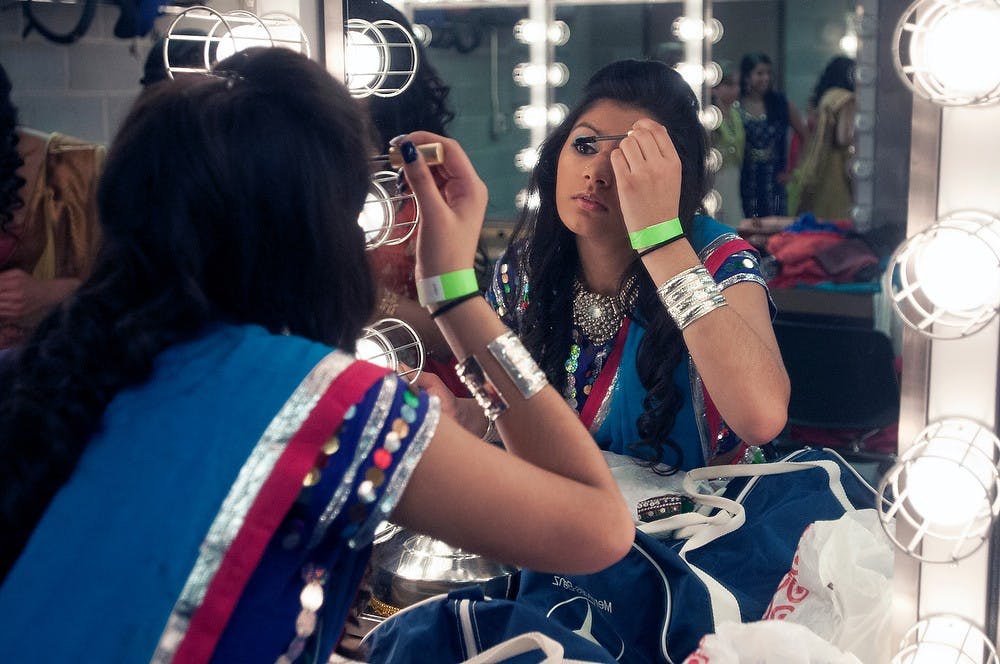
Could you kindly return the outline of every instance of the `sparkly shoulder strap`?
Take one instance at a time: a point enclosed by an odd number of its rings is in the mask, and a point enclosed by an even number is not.
[[[275,425],[285,426],[288,419],[298,417],[295,430],[259,487],[241,486],[249,465],[261,461],[252,453],[227,497],[202,546],[199,558],[169,619],[151,662],[172,662],[197,663],[209,661],[250,578],[259,563],[268,544],[301,490],[304,479],[314,465],[323,445],[339,428],[348,409],[363,398],[366,391],[390,372],[386,369],[363,361],[354,361],[344,353],[335,351],[317,365],[275,417],[268,431]],[[250,502],[234,536],[221,539],[218,532],[234,521],[227,510],[243,502]],[[311,408],[296,408],[293,402],[302,400],[303,392],[319,396]],[[266,433],[257,446],[275,446]]]

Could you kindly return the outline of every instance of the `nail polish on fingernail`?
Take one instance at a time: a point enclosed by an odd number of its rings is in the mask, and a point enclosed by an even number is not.
[[[404,162],[408,164],[415,162],[418,157],[418,152],[414,144],[409,141],[405,141],[400,147]]]
[[[401,134],[396,136],[389,141],[389,145],[394,146],[398,146],[407,136],[407,134]]]

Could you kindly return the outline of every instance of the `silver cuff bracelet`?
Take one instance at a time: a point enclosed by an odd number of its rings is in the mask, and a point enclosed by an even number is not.
[[[706,268],[702,265],[697,265],[678,274],[657,289],[657,294],[678,327],[682,330],[699,318],[727,304],[720,288]]]
[[[507,374],[525,399],[529,399],[543,389],[548,383],[546,377],[518,337],[510,330],[488,343],[487,348]]]

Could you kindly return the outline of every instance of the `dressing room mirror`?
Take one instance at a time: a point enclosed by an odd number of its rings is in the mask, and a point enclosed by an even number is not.
[[[907,163],[909,136],[876,143],[876,85],[896,85],[885,45],[877,28],[877,2],[850,0],[705,0],[705,13],[722,24],[722,36],[710,46],[709,60],[738,69],[744,53],[763,52],[773,60],[774,87],[785,94],[804,121],[817,80],[827,63],[837,55],[856,59],[858,126],[856,133],[855,226],[874,247],[869,261],[887,256],[902,237],[906,206],[906,168],[874,170],[874,162]],[[515,25],[530,13],[526,2],[450,2],[443,0],[402,0],[393,3],[416,25],[427,58],[450,89],[449,102],[456,115],[447,132],[461,142],[491,190],[484,241],[493,257],[501,250],[518,215],[517,199],[529,180],[527,170],[518,166],[519,153],[531,144],[532,134],[517,115],[518,108],[532,103],[530,89],[515,82],[515,68],[530,60],[530,47],[515,36]],[[772,291],[781,319],[797,324],[831,324],[833,328],[810,340],[796,337],[801,328],[789,328],[787,363],[798,374],[796,348],[807,354],[797,382],[809,400],[794,404],[804,415],[798,420],[816,425],[855,425],[879,429],[895,420],[898,401],[893,359],[899,353],[901,335],[890,308],[878,292],[878,263],[868,262],[866,274],[830,288],[802,288],[794,281],[777,281]],[[684,45],[672,27],[685,12],[685,2],[582,2],[557,0],[552,6],[555,18],[568,28],[569,37],[554,47],[554,61],[562,64],[566,80],[549,87],[550,103],[573,105],[589,75],[605,63],[622,58],[655,58],[672,64],[685,60]],[[872,345],[869,355],[852,352],[850,362],[835,360],[832,368],[841,371],[841,381],[824,380],[814,366],[813,343],[825,345],[843,337],[842,328],[878,332],[856,343]],[[819,391],[823,387],[861,394],[855,387],[874,386],[871,394],[845,405],[836,422],[804,414],[830,401]],[[871,441],[881,451],[895,451],[891,432]],[[875,179],[898,178],[880,193],[875,206]],[[765,261],[765,276],[773,277],[782,265],[775,259]],[[743,234],[764,249],[769,236]],[[877,366],[877,379],[871,375],[870,367]],[[910,109],[899,108],[900,118]]]

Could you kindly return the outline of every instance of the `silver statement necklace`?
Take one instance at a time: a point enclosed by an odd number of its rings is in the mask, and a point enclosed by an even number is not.
[[[604,343],[618,334],[624,316],[632,310],[636,302],[637,294],[635,287],[636,279],[634,275],[628,279],[619,292],[614,297],[588,291],[578,278],[574,279],[573,322],[592,343],[599,344]]]

